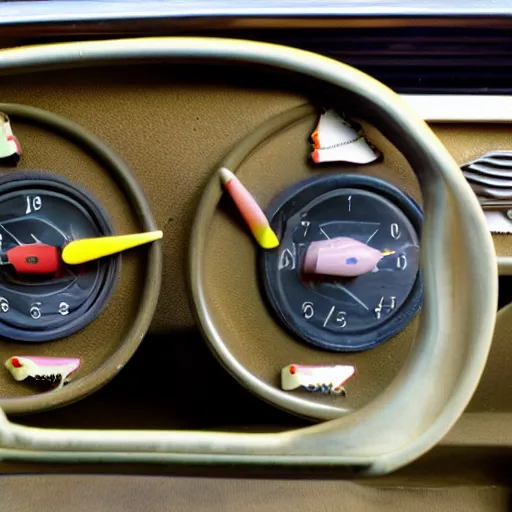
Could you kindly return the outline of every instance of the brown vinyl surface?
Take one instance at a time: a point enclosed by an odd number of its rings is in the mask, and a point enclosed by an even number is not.
[[[12,396],[31,395],[39,389],[32,383],[15,381],[3,366],[4,361],[14,355],[37,355],[67,357],[81,357],[82,365],[76,376],[75,381],[99,367],[119,346],[130,325],[138,304],[136,299],[143,282],[146,254],[144,248],[123,255],[120,275],[113,295],[107,307],[95,321],[79,332],[66,338],[52,342],[31,344],[3,340],[0,344],[0,396]],[[54,174],[60,175],[81,186],[93,195],[109,214],[116,233],[129,233],[140,229],[125,198],[117,186],[97,163],[84,152],[55,134],[45,132],[36,127],[16,124],[16,132],[23,144],[23,160],[20,169],[49,171]]]
[[[47,109],[76,121],[100,137],[125,159],[134,171],[151,203],[157,223],[164,232],[164,269],[162,293],[152,327],[154,333],[193,327],[194,323],[187,296],[185,275],[188,238],[197,200],[208,175],[232,146],[260,123],[277,113],[308,101],[305,97],[294,92],[280,79],[248,74],[247,80],[222,75],[219,71],[155,65],[123,68],[77,70],[5,77],[0,82],[0,94],[4,102],[22,103]],[[347,384],[347,407],[360,407],[389,383],[407,355],[416,328],[416,320],[391,341],[371,351],[350,356],[327,353],[292,340],[269,315],[257,287],[254,244],[247,234],[228,213],[229,205],[224,204],[213,220],[207,262],[207,293],[216,305],[216,313],[224,322],[224,328],[236,333],[237,345],[230,348],[243,364],[266,382],[276,384],[280,367],[293,361],[304,363],[354,361],[359,369],[358,385]],[[308,137],[315,123],[307,121],[280,135],[253,154],[240,169],[240,176],[262,204],[266,204],[285,187],[315,173],[343,171],[373,174],[394,183],[419,200],[417,184],[403,157],[369,126],[367,134],[386,154],[383,163],[362,167],[332,167],[327,172],[307,165]],[[2,342],[0,352],[1,361],[14,353],[80,356],[84,359],[82,375],[97,367],[119,344],[137,305],[137,291],[141,282],[145,259],[141,249],[123,257],[122,276],[109,307],[98,320],[81,332],[62,341],[38,345],[25,345]],[[137,224],[117,187],[91,158],[68,142],[37,127],[21,125],[14,118],[13,127],[25,151],[20,168],[45,170],[61,174],[91,191],[107,209],[118,233],[134,232]],[[434,129],[461,163],[491,149],[506,149],[512,147],[512,126],[442,125]],[[13,382],[5,370],[0,375],[0,395],[8,396],[31,393],[33,388]],[[512,244],[507,236],[495,237],[499,255],[512,255]],[[493,358],[505,360],[509,352],[505,344]],[[334,399],[313,397],[309,399],[330,401]]]
[[[456,510],[468,512],[487,511],[497,512],[509,510],[510,494],[509,489],[497,487],[451,487],[434,489],[370,487],[354,483],[339,481],[264,480],[203,478],[182,478],[131,476],[49,475],[43,476],[11,476],[2,478],[0,484],[3,506],[10,512],[66,512],[71,509],[77,512],[108,510],[112,512],[137,512],[144,510],[155,512],[177,510],[185,512],[217,511],[228,512],[250,511],[308,512],[312,510],[344,512],[364,511],[369,512],[393,512],[397,510],[442,512]]]
[[[512,338],[512,303],[498,311],[495,331],[490,352],[484,372],[474,396],[468,407],[468,411],[473,412],[483,412],[512,411],[512,382],[509,376],[512,363],[512,348],[510,342]],[[510,279],[505,283],[510,286]]]
[[[305,400],[326,403],[349,409],[359,408],[377,395],[393,378],[406,357],[417,325],[415,321],[390,341],[371,350],[355,354],[331,353],[300,342],[286,332],[270,315],[259,288],[257,273],[257,249],[250,235],[233,220],[230,202],[226,200],[214,218],[205,261],[206,292],[208,301],[215,306],[216,325],[222,325],[223,339],[227,340],[229,351],[252,373],[267,383],[280,389],[280,369],[290,363],[309,364],[355,364],[358,372],[356,377],[346,384],[347,395],[345,399],[317,393],[298,392]],[[238,171],[238,175],[263,205],[268,204],[278,192],[302,179],[323,172],[365,173],[383,178],[399,186],[419,200],[419,194],[416,179],[397,150],[371,130],[367,132],[372,140],[378,140],[380,149],[385,152],[385,163],[362,167],[352,166],[332,166],[329,171],[307,164],[308,136],[313,131],[316,119],[302,122],[276,137],[252,155]],[[297,140],[302,142],[298,151]],[[278,166],[269,163],[279,162]]]
[[[280,369],[290,363],[311,364],[355,364],[358,371],[357,376],[346,384],[347,396],[341,403],[339,397],[301,392],[304,400],[334,405],[346,410],[358,409],[372,400],[390,383],[405,360],[413,340],[418,318],[390,341],[369,351],[355,354],[343,354],[329,353],[299,342],[274,321],[261,297],[257,276],[257,250],[250,236],[235,222],[227,199],[215,216],[213,221],[205,265],[207,299],[215,308],[216,325],[222,326],[221,334],[229,350],[242,365],[266,383],[280,388]],[[384,162],[362,168],[354,166],[330,166],[327,170],[306,163],[308,144],[302,143],[302,151],[297,151],[297,141],[306,141],[314,125],[309,120],[282,133],[253,154],[239,170],[239,176],[263,205],[268,204],[278,192],[300,180],[321,172],[334,172],[363,173],[380,177],[397,185],[417,200],[421,200],[416,179],[401,154],[373,128],[367,127],[367,134],[385,154]],[[479,142],[473,131],[464,140],[454,135],[455,126],[450,130],[440,125],[439,130],[441,139],[459,149],[453,153],[462,162],[492,148],[492,144]],[[489,141],[500,134],[495,127],[483,127]],[[460,141],[472,141],[472,148],[460,148]],[[280,161],[277,168],[266,163]]]

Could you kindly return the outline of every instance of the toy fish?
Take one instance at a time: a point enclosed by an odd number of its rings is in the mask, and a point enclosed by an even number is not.
[[[308,391],[313,392],[320,392],[326,394],[341,395],[345,396],[346,392],[343,386],[356,372],[355,366],[351,365],[339,365],[331,366],[290,364],[282,369],[281,374],[281,386],[283,390],[288,391],[302,387]]]
[[[307,274],[318,274],[347,277],[355,277],[370,272],[375,269],[377,264],[383,257],[394,253],[394,251],[380,251],[351,238],[345,237],[340,237],[327,240],[316,241],[311,243],[308,248],[304,259],[303,268],[303,272]]]
[[[40,357],[41,356],[12,356],[5,362],[5,366],[10,372],[16,381],[22,381],[28,378],[49,383],[58,389],[67,384],[79,367],[82,361],[78,358]]]

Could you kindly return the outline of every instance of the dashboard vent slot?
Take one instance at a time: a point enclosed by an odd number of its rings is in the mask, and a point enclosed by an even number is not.
[[[512,31],[499,29],[437,28],[414,27],[410,28],[320,29],[269,30],[254,32],[240,32],[229,36],[259,40],[291,46],[315,52],[344,62],[372,75],[399,93],[478,94],[512,94]]]

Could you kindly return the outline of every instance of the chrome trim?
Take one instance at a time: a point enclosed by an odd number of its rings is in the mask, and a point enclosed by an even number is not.
[[[453,122],[476,123],[512,123],[512,96],[461,95],[414,95],[404,94],[400,95],[416,113],[426,121],[434,123],[449,123]]]
[[[0,25],[27,23],[102,21],[134,19],[146,19],[216,17],[264,17],[268,18],[291,17],[404,17],[467,17],[512,16],[512,4],[507,0],[496,0],[491,3],[487,0],[468,0],[451,4],[445,0],[418,0],[414,2],[407,0],[382,0],[373,2],[366,0],[327,1],[295,0],[291,1],[281,0],[272,1],[246,0],[242,2],[234,2],[230,0],[195,0],[166,2],[162,1],[151,1],[143,2],[131,0],[117,1],[100,1],[52,0],[43,2],[23,1],[0,3]]]

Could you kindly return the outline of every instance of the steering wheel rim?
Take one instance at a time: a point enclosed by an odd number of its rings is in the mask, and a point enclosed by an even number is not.
[[[342,418],[309,428],[307,438],[316,444],[315,435],[331,433],[337,444],[336,451],[346,456],[378,457],[378,464],[396,464],[399,459],[411,460],[438,442],[462,413],[476,388],[485,364],[492,337],[497,307],[497,266],[493,243],[478,201],[463,177],[457,164],[432,131],[394,92],[372,78],[344,64],[303,52],[301,62],[294,60],[280,47],[264,59],[250,51],[235,52],[242,59],[258,63],[272,63],[282,69],[300,73],[342,88],[364,105],[364,119],[372,123],[401,151],[417,174],[424,202],[425,216],[421,247],[421,267],[425,284],[424,299],[419,329],[409,358],[390,386],[368,405]],[[262,381],[245,369],[230,352],[213,319],[204,287],[203,262],[209,225],[222,192],[217,168],[212,174],[199,203],[192,232],[189,256],[189,276],[193,302],[199,325],[221,363],[248,389],[276,405],[287,408],[294,402],[294,412],[308,416],[313,412],[325,419],[333,419],[340,415],[339,409],[331,406],[310,403],[285,393]],[[243,149],[229,154],[219,166],[234,170],[258,144],[285,126],[280,115],[241,142]],[[449,212],[466,236],[460,243],[465,250],[466,283],[473,282],[473,287],[455,285],[452,280],[457,273],[454,250],[447,256],[446,245]],[[298,107],[288,120],[292,124],[311,112],[311,107]],[[467,316],[455,315],[458,302],[467,304]],[[457,349],[453,350],[454,329],[459,332]],[[463,368],[456,362],[468,350]],[[300,436],[301,452],[308,445]],[[462,333],[466,333],[467,345],[463,344]],[[415,443],[404,444],[406,439]],[[445,384],[444,392],[438,389]]]
[[[415,115],[399,97],[377,81],[346,65],[305,51],[263,43],[215,38],[149,38],[55,44],[1,51],[0,75],[43,70],[132,63],[156,59],[242,63],[284,70],[313,78],[349,93],[361,108],[361,117],[376,126],[403,154],[418,174],[424,199],[425,219],[423,230],[421,262],[425,287],[423,310],[418,334],[407,363],[388,388],[369,405],[348,416],[305,428],[277,434],[245,434],[210,432],[145,432],[114,431],[84,432],[79,430],[35,429],[12,424],[0,413],[0,435],[3,458],[30,460],[177,461],[290,464],[336,464],[362,467],[365,474],[383,474],[406,464],[424,453],[444,436],[466,407],[482,374],[490,347],[497,310],[497,265],[492,239],[478,202],[455,162],[427,125]],[[189,276],[193,303],[197,308],[197,319],[208,339],[215,341],[215,327],[211,322],[202,284],[202,257],[208,224],[221,192],[219,183],[210,182],[202,197],[191,235]],[[436,393],[425,394],[433,382],[437,386]],[[450,224],[457,224],[458,231],[450,233]],[[446,244],[453,235],[453,248]]]

